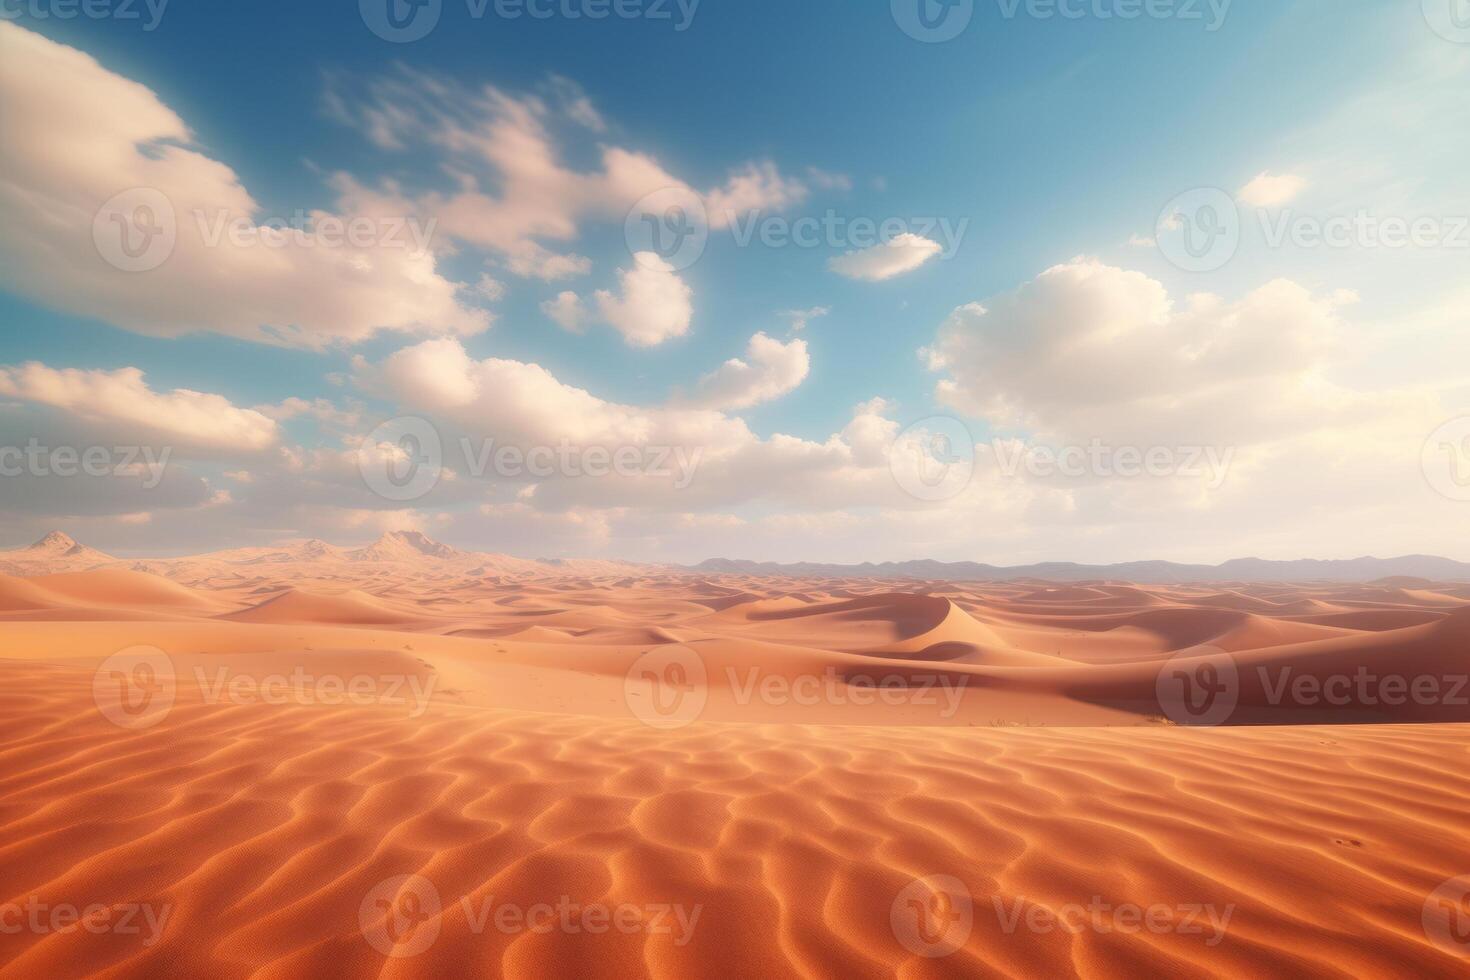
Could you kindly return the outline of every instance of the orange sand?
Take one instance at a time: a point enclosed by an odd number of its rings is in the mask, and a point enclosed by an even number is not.
[[[611,565],[532,573],[454,558],[349,557],[330,547],[308,556],[243,554],[0,575],[0,976],[814,976],[818,977],[1463,976],[1470,970],[1470,902],[1451,880],[1470,871],[1470,714],[1448,694],[1454,677],[1470,668],[1470,590],[1452,585],[1155,587],[1125,583],[984,585],[702,577]],[[1240,676],[1226,728],[1175,726],[1156,690],[1161,672],[1227,657]],[[1321,681],[1352,672],[1436,679],[1438,699],[1390,705],[1377,687],[1349,690],[1340,705],[1272,697],[1283,677]],[[172,699],[159,714],[117,712],[136,682]],[[48,918],[55,909],[92,906],[96,930]],[[334,680],[367,685],[346,700]]]

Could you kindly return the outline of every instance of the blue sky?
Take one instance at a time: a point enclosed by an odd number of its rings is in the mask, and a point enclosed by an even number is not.
[[[71,267],[76,236],[29,243],[14,226],[6,255],[29,257],[0,281],[0,391],[10,444],[54,429],[171,447],[182,490],[139,511],[131,492],[44,493],[44,481],[17,491],[1,536],[14,544],[59,523],[121,552],[196,550],[306,535],[358,540],[403,525],[485,550],[689,560],[716,554],[758,558],[1188,559],[1453,549],[1433,529],[1464,513],[1420,471],[1423,440],[1466,408],[1459,284],[1466,254],[1455,247],[1269,247],[1258,212],[1320,221],[1368,209],[1374,217],[1435,218],[1446,238],[1465,201],[1455,178],[1464,110],[1431,111],[1465,87],[1465,45],[1437,34],[1424,12],[1360,2],[1192,4],[1166,17],[1118,20],[1116,0],[1090,0],[1070,19],[977,0],[970,27],[949,43],[920,43],[900,29],[888,4],[704,1],[682,32],[670,20],[473,17],[463,0],[445,0],[436,28],[412,44],[382,41],[353,4],[167,5],[153,31],[128,18],[63,19],[36,3],[0,39],[0,54],[34,36],[97,59],[97,70],[35,52],[36,63],[123,113],[131,82],[187,126],[187,136],[121,125],[96,140],[94,170],[46,177],[23,139],[5,158],[28,202],[71,195],[69,215],[136,184],[103,164],[121,146],[177,206],[197,182],[149,159],[169,144],[187,149],[200,175],[228,167],[218,205],[256,221],[309,208],[346,216],[368,207],[439,224],[432,240],[436,298],[421,305],[432,322],[384,323],[301,275],[251,286],[258,262],[220,266],[218,250],[139,274]],[[752,166],[768,177],[730,222],[823,217],[946,221],[965,230],[954,252],[876,280],[841,274],[842,238],[812,248],[740,246],[723,226],[694,265],[651,275],[658,312],[622,276],[639,268],[622,233],[628,181],[546,184],[518,201],[480,139],[511,111],[526,111],[566,175],[602,174],[609,146],[648,162],[711,204]],[[720,488],[680,498],[552,478],[455,479],[403,507],[339,483],[321,454],[354,453],[378,421],[403,415],[430,417],[445,440],[670,434],[738,422],[744,431],[704,437]],[[1051,449],[1090,444],[1233,449],[1229,483],[1181,473],[1121,480],[1096,468],[1074,475],[989,473],[997,436]],[[448,337],[468,361],[432,361],[434,377],[462,369],[484,390],[489,360],[534,368],[598,400],[597,418],[512,414],[490,389],[451,407],[406,352]],[[920,500],[848,430],[860,418],[889,455],[908,427],[937,416],[957,419],[982,448],[963,452],[966,486],[941,500]],[[1187,272],[1152,242],[1163,205],[1190,188],[1224,188],[1244,215],[1240,249],[1221,267]],[[220,410],[261,414],[271,430],[242,450],[221,436],[159,429],[115,410],[117,371],[136,367],[163,408],[177,389],[218,397]],[[1108,348],[1143,379],[1130,397],[1103,377],[1082,382],[1062,355],[1127,334]],[[230,289],[290,318],[299,334],[283,345],[254,335]],[[525,225],[507,247],[455,193],[465,182]],[[582,262],[574,276],[516,271],[510,251],[535,245]],[[554,324],[542,304],[576,292],[578,330]],[[410,270],[371,302],[419,306]],[[1200,292],[1220,302],[1165,325],[1128,321],[1187,309]],[[1402,480],[1383,478],[1370,437],[1401,455]],[[1173,369],[1191,376],[1180,390],[1137,393]],[[1277,418],[1213,424],[1243,402]],[[1229,355],[1233,345],[1270,348],[1286,329],[1276,360]],[[771,365],[752,365],[756,334],[773,341]],[[674,324],[637,342],[631,319]],[[387,138],[369,120],[406,107]],[[794,332],[787,310],[827,309]],[[49,496],[89,503],[77,514],[47,506]],[[1283,279],[1301,292],[1249,300]],[[1358,466],[1385,482],[1357,495]],[[730,358],[744,358],[745,372],[713,378]],[[497,282],[493,298],[470,289],[484,275]],[[490,313],[488,330],[451,321]],[[575,208],[552,199],[589,193]]]

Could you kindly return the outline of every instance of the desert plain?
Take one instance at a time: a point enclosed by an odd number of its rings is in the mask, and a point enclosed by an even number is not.
[[[311,540],[190,558],[117,560],[58,534],[0,559],[0,977],[435,977],[1457,977],[1470,971],[1470,585],[1409,579],[1356,583],[969,582],[732,575],[594,561],[546,563],[463,552],[402,532],[355,550]]]

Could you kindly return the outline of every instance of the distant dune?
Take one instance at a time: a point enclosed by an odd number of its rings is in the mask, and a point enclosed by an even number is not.
[[[483,552],[463,551],[411,531],[388,532],[366,547],[348,548],[310,539],[182,557],[118,559],[79,543],[59,530],[28,547],[0,552],[0,574],[29,575],[115,564],[174,577],[197,570],[239,566],[292,564],[327,565],[346,563],[395,566],[432,564],[478,576],[630,576],[629,581],[649,572],[789,577],[892,579],[961,582],[1128,582],[1158,584],[1256,582],[1350,582],[1412,586],[1433,582],[1470,584],[1470,564],[1432,556],[1330,560],[1271,561],[1252,558],[1234,559],[1217,565],[1183,564],[1165,561],[1140,561],[1101,565],[1052,562],[1018,566],[928,560],[851,564],[801,562],[788,564],[716,558],[690,566],[636,563],[607,559],[529,559]]]
[[[1470,587],[1437,577],[1392,575],[1361,582],[982,581],[680,569],[610,563],[541,563],[461,552],[416,535],[393,535],[359,550],[308,540],[192,558],[120,561],[54,535],[22,562],[26,577],[0,574],[0,720],[8,734],[0,755],[0,904],[150,909],[158,932],[25,931],[0,937],[0,976],[437,976],[577,977],[1300,976],[1330,967],[1346,976],[1460,977],[1470,959],[1434,925],[1439,889],[1470,869],[1463,803],[1470,798]],[[485,908],[623,909],[671,925],[616,933],[495,927]],[[1134,930],[1096,910],[1137,907],[1172,927]],[[1094,909],[1077,929],[1025,926],[1068,909]]]
[[[1159,561],[1149,561],[1096,565],[1055,562],[1005,567],[967,562],[915,561],[855,564],[803,563],[784,564],[712,558],[692,567],[697,572],[777,576],[908,578],[941,581],[1011,581],[1029,579],[1048,581],[1119,581],[1167,584],[1198,582],[1306,582],[1321,581],[1368,582],[1390,576],[1423,581],[1470,582],[1470,564],[1431,556],[1407,556],[1388,559],[1366,557],[1347,560],[1315,560],[1271,561],[1251,558],[1231,560],[1218,565],[1196,565]]]

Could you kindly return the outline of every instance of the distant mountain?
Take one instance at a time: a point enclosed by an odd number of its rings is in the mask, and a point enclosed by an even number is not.
[[[657,572],[783,576],[881,578],[935,581],[994,581],[1030,579],[1058,582],[1113,580],[1160,584],[1199,582],[1361,582],[1411,588],[1434,582],[1470,582],[1470,564],[1433,556],[1277,561],[1243,557],[1215,565],[1146,561],[1099,565],[1054,562],[1010,567],[970,562],[914,561],[852,564],[802,562],[789,564],[713,558],[693,566],[648,565],[609,559],[531,559],[455,549],[416,531],[388,532],[368,546],[349,550],[314,538],[195,556],[124,561],[81,544],[62,531],[53,531],[32,545],[0,553],[0,574],[38,575],[110,565],[125,566],[166,576],[220,574],[245,565],[304,563],[318,567],[336,562],[416,564],[468,576],[574,575],[640,575]]]
[[[101,551],[81,544],[62,531],[53,531],[31,545],[20,549],[0,553],[6,559],[16,561],[31,561],[64,560],[70,563],[101,562],[115,561],[113,557]]]
[[[1432,556],[1407,556],[1388,559],[1366,557],[1344,560],[1314,560],[1273,561],[1254,558],[1234,559],[1218,565],[1184,564],[1165,561],[1143,561],[1104,565],[1056,562],[1006,567],[969,562],[948,563],[930,560],[858,564],[800,563],[784,564],[712,558],[691,568],[701,573],[782,576],[906,578],[942,581],[998,581],[1030,578],[1070,582],[1106,579],[1162,584],[1233,581],[1268,582],[1303,582],[1310,581],[1365,582],[1388,578],[1407,578],[1437,581],[1470,582],[1470,564]]]
[[[447,560],[472,557],[468,554],[435,541],[416,531],[397,531],[385,533],[373,545],[346,553],[347,559],[356,562],[389,562],[422,559],[426,557]]]
[[[155,558],[119,559],[79,544],[59,530],[32,545],[0,553],[0,574],[31,576],[83,570],[105,566],[131,569],[184,581],[204,581],[220,575],[240,575],[244,567],[305,565],[317,575],[337,564],[379,564],[418,567],[435,574],[443,572],[473,577],[568,575],[634,575],[654,571],[669,571],[669,566],[651,566],[606,559],[526,559],[507,555],[459,550],[414,531],[388,532],[367,547],[345,548],[314,538],[282,541],[271,545],[244,547],[198,555]]]

